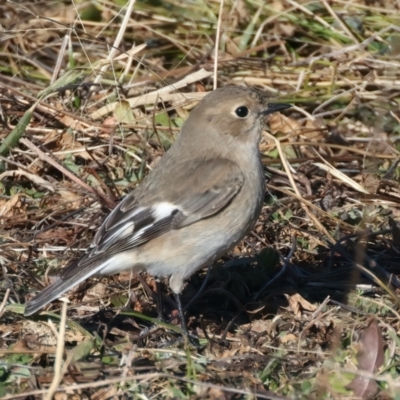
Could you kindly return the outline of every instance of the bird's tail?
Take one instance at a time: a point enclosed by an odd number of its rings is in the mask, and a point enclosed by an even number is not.
[[[66,292],[91,276],[96,274],[107,264],[108,260],[105,262],[96,262],[96,259],[91,260],[90,258],[84,256],[83,258],[71,264],[64,270],[56,281],[41,291],[26,304],[24,315],[28,316],[38,311],[52,301],[62,296]],[[86,260],[86,257],[90,262],[81,262]]]
[[[25,316],[28,316],[38,311],[52,301],[60,297],[67,291],[79,283],[71,279],[63,280],[59,277],[55,282],[48,286],[39,293],[29,301],[26,305],[24,313]]]

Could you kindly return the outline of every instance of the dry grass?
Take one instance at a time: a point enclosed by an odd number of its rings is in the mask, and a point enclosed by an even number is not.
[[[74,2],[1,2],[0,7],[0,258],[2,268],[0,316],[0,398],[66,398],[115,399],[119,398],[306,399],[400,398],[399,296],[400,228],[397,222],[400,204],[399,157],[400,48],[399,5],[396,1],[353,0],[225,1],[223,14],[219,16],[220,2],[195,0],[181,3],[173,0]],[[188,311],[189,327],[199,335],[203,348],[185,349],[174,329],[159,328],[140,338],[140,330],[155,320],[154,281],[150,276],[137,277],[126,274],[87,281],[71,293],[66,315],[56,301],[38,316],[23,318],[23,304],[60,268],[86,249],[107,212],[145,176],[171,143],[195,103],[212,88],[216,79],[219,86],[230,84],[255,86],[296,107],[281,115],[273,115],[261,146],[269,184],[263,216],[250,236],[212,269],[204,292]],[[203,270],[189,280],[182,298],[186,304],[197,292],[206,276]],[[177,312],[166,287],[163,294],[167,313]],[[218,25],[221,33],[217,53],[215,47]]]

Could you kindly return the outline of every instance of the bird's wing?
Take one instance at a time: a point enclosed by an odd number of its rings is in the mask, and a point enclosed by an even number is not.
[[[187,171],[181,182],[180,190],[176,191],[174,202],[179,204],[179,210],[174,217],[172,224],[173,229],[178,229],[191,224],[202,219],[209,217],[217,213],[226,207],[237,194],[240,190],[244,182],[244,177],[239,167],[234,163],[228,160],[222,159],[205,162],[200,162],[196,165],[191,163],[193,167]]]
[[[178,229],[210,216],[223,209],[239,191],[243,184],[244,178],[239,168],[233,162],[223,159],[204,161],[190,161],[186,163],[181,163],[178,168],[174,169],[167,185],[162,181],[159,187],[154,188],[155,196],[150,192],[136,198],[134,192],[127,196],[111,213],[106,219],[95,236],[90,252],[82,258],[76,268],[84,267],[99,258],[108,257],[134,248],[172,229]],[[61,277],[67,277],[73,274],[68,267]]]
[[[233,162],[223,159],[203,161],[191,161],[179,164],[171,173],[170,185],[165,185],[161,183],[161,187],[155,187],[136,197],[134,192],[127,196],[110,214],[106,219],[95,236],[90,250],[73,269],[84,268],[89,264],[97,263],[101,259],[135,248],[172,229],[178,229],[210,216],[224,208],[239,191],[243,183],[244,179],[240,170]],[[71,268],[67,268],[62,275],[63,280],[76,273]]]
[[[87,278],[100,272],[110,258],[120,253],[131,250],[172,229],[178,229],[215,214],[225,207],[240,190],[243,184],[244,178],[239,168],[231,161],[218,159],[205,161],[204,160],[181,163],[171,172],[170,186],[165,189],[154,187],[135,198],[135,191],[130,194],[111,212],[98,231],[88,252],[81,259],[74,262],[62,271],[58,280],[46,288],[31,300],[26,307],[25,315],[30,315]]]

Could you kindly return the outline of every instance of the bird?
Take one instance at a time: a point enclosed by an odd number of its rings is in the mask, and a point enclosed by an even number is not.
[[[185,281],[198,270],[211,264],[239,243],[254,225],[260,215],[265,193],[265,178],[259,147],[265,117],[272,113],[289,108],[290,104],[269,102],[269,97],[254,88],[241,86],[225,86],[210,92],[194,107],[173,144],[142,182],[119,203],[104,220],[86,253],[61,271],[57,279],[27,302],[24,315],[32,315],[69,290],[90,277],[97,275],[110,275],[129,270],[135,273],[145,272],[158,278],[169,278],[169,286],[175,298],[184,336],[189,336],[180,297]]]

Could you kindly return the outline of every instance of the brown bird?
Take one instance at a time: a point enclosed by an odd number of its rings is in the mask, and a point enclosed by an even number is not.
[[[260,213],[264,198],[265,180],[258,147],[261,136],[264,117],[276,111],[290,108],[288,104],[271,103],[259,92],[251,88],[228,86],[209,93],[191,112],[175,142],[145,179],[134,191],[127,195],[105,220],[99,229],[87,253],[62,271],[58,279],[28,302],[24,314],[31,315],[81,282],[94,275],[115,274],[129,269],[137,273],[144,271],[158,277],[170,277],[169,284],[175,296],[184,333],[188,335],[179,295],[182,291],[184,281],[201,268],[210,264],[238,243],[252,228]]]

